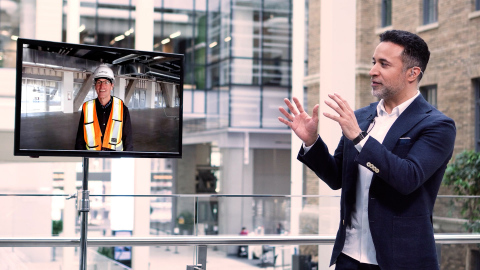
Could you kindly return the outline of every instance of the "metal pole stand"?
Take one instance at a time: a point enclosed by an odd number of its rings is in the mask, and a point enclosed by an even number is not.
[[[79,270],[87,270],[87,240],[88,218],[88,214],[90,207],[89,195],[88,186],[88,166],[89,162],[88,158],[83,157],[83,173],[82,190],[77,191],[77,209],[81,214],[81,220],[80,243],[79,266]]]
[[[207,247],[206,245],[202,245],[197,247],[197,265],[187,265],[187,270],[206,270]]]

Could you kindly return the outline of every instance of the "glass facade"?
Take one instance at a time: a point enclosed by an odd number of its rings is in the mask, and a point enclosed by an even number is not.
[[[180,4],[167,4],[168,1],[155,1],[156,18],[160,18],[160,22],[155,24],[155,49],[186,54],[184,112],[192,118],[185,120],[185,132],[193,132],[231,127],[252,128],[285,128],[276,120],[272,122],[272,115],[277,111],[265,99],[274,96],[283,95],[288,92],[291,84],[290,74],[291,56],[291,1],[239,1],[214,0],[210,1],[187,1]],[[165,21],[171,17],[170,12],[182,17],[171,23]]]

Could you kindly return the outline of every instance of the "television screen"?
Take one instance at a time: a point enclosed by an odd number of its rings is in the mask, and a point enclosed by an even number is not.
[[[17,43],[15,131],[14,155],[29,156],[115,157],[180,158],[182,141],[183,62],[183,55],[158,52],[35,40],[19,38]]]

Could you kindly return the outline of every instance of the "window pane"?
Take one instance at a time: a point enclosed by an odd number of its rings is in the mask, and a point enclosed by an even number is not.
[[[284,124],[278,121],[278,104],[281,104],[286,96],[288,96],[288,88],[272,87],[263,87],[262,106],[262,128],[283,128]]]
[[[232,59],[231,68],[231,76],[232,84],[253,84],[257,85],[260,84],[260,65],[258,60],[246,59]]]
[[[101,0],[97,1],[87,0],[80,1],[80,27],[79,31],[80,39],[80,43],[87,44],[93,44],[113,47],[134,48],[135,40],[135,35],[134,31],[135,27],[135,0],[123,0],[119,1],[113,0]]]
[[[475,93],[475,112],[476,110],[475,117],[475,138],[476,142],[475,147],[477,152],[480,151],[480,78],[478,78],[473,80],[474,89]]]
[[[260,92],[258,87],[250,87],[236,86],[231,88],[231,113],[230,111],[231,119],[230,127],[260,127]]]
[[[291,61],[282,61],[278,58],[273,60],[263,60],[262,71],[262,85],[275,85],[288,86],[290,83],[290,77],[291,71],[290,67]]]
[[[259,58],[260,56],[260,45],[261,47],[260,38],[260,21],[261,15],[257,7],[254,6],[234,5],[233,8],[234,11],[232,21],[231,43],[232,56],[236,57]]]
[[[269,59],[290,60],[290,35],[291,29],[289,21],[290,21],[290,13],[279,13],[263,12],[263,27],[262,32],[263,36],[262,45],[262,57],[265,59]]]
[[[390,0],[383,0],[382,3],[382,27],[390,26],[392,23],[392,1]]]
[[[438,0],[424,0],[424,6],[423,4],[424,12],[424,24],[428,24],[432,23],[437,22],[438,18]]]
[[[426,86],[420,87],[420,91],[425,100],[435,107],[437,107],[437,86],[435,85],[429,85],[431,86]]]

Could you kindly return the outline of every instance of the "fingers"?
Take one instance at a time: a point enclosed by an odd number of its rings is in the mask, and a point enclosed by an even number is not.
[[[336,93],[334,94],[328,94],[328,95],[335,103],[332,102],[327,100],[325,102],[328,106],[334,110],[342,117],[346,115],[350,115],[353,114],[353,110],[350,107],[347,101],[340,96],[340,95]]]
[[[293,115],[298,115],[299,113],[299,112],[295,106],[286,98],[285,97],[284,101],[290,111]],[[299,101],[295,99],[297,98],[293,98],[294,102],[296,103]]]
[[[312,119],[317,123],[318,123],[318,116],[319,104],[316,104],[313,109],[312,115]]]
[[[284,124],[290,127],[291,129],[292,122],[288,121],[281,117],[278,117],[278,120]]]
[[[294,117],[286,111],[283,107],[279,107],[279,110],[288,120],[293,121]]]
[[[299,98],[293,97],[293,101],[294,101],[296,106],[301,114],[302,112],[303,114],[304,110],[303,107],[298,99]]]
[[[347,101],[341,97],[338,93],[334,93],[333,97],[339,100],[342,103],[339,103],[337,102],[341,108],[342,106],[347,110],[352,111],[352,110],[349,105]]]

